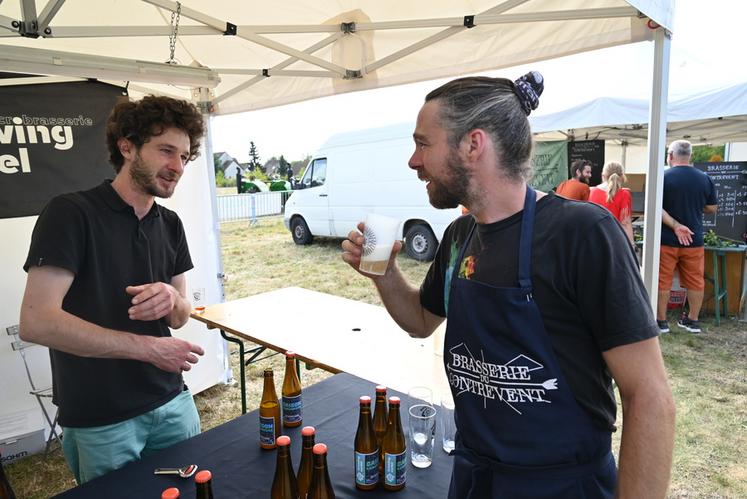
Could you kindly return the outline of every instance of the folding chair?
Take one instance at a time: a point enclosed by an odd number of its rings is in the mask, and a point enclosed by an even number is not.
[[[50,434],[46,442],[45,453],[48,453],[52,442],[56,440],[59,445],[62,446],[61,437],[61,430],[58,434],[57,426],[58,414],[58,409],[55,409],[54,418],[50,417],[49,413],[43,401],[44,398],[52,399],[52,387],[38,388],[33,379],[26,354],[27,349],[37,346],[36,344],[24,341],[19,338],[19,325],[14,325],[6,328],[6,333],[14,338],[11,344],[13,350],[19,352],[23,360],[24,366],[31,389],[29,393],[35,396],[50,429]]]

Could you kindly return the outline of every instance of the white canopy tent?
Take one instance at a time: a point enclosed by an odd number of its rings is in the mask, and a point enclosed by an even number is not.
[[[645,145],[648,137],[648,102],[643,100],[603,97],[554,113],[530,117],[533,131],[539,140],[614,140],[630,144]],[[667,114],[667,142],[679,139],[686,139],[696,144],[740,142],[747,141],[747,82],[735,85],[707,90],[670,102]]]
[[[225,0],[190,0],[180,3],[167,0],[0,0],[0,72],[41,75],[37,78],[5,78],[0,85],[39,83],[74,78],[94,78],[128,86],[130,94],[157,93],[195,100],[207,114],[237,113],[335,94],[497,69],[601,48],[647,40],[654,40],[654,73],[650,114],[650,162],[652,174],[648,176],[648,220],[659,219],[661,206],[661,173],[659,153],[664,143],[662,114],[666,109],[670,41],[674,0],[433,0],[426,2],[339,0],[279,0],[272,2]],[[180,213],[185,223],[192,252],[205,256],[194,260],[206,269],[190,288],[208,302],[222,299],[221,272],[215,204],[211,146],[208,138],[196,173],[187,174],[169,205]],[[20,268],[34,218],[11,220],[3,229],[20,249],[6,260],[12,278],[2,288],[5,324],[17,323],[24,277]],[[659,245],[644,255],[644,279],[655,308]],[[648,224],[646,240],[659,240],[659,224]]]

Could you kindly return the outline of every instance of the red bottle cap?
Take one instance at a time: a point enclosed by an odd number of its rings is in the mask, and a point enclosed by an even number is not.
[[[211,472],[208,470],[203,470],[198,472],[195,476],[195,482],[198,483],[205,483],[211,480],[212,476]]]
[[[294,358],[296,357],[296,353],[292,351],[286,351],[285,356],[289,359]]]
[[[319,455],[326,454],[328,449],[326,445],[322,443],[319,443],[314,445],[313,449],[313,453],[317,455]]]
[[[370,405],[371,403],[371,397],[367,396],[361,396],[359,399],[360,404],[362,405],[367,404],[365,405]]]
[[[276,443],[277,446],[285,446],[290,445],[291,439],[290,441],[290,437],[285,435],[282,435],[277,438]]]
[[[376,388],[376,392],[379,393],[386,393],[387,389],[386,386],[381,385],[377,385]]]
[[[178,488],[172,487],[167,489],[162,492],[161,499],[178,499],[180,495],[180,492]]]
[[[389,404],[392,405],[400,405],[400,398],[396,396],[392,396],[390,397],[389,398]]]
[[[305,426],[302,430],[301,432],[302,436],[310,436],[315,434],[315,428],[312,426]]]

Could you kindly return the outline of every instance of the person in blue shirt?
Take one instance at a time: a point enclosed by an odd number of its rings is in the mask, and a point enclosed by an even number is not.
[[[692,151],[691,143],[685,140],[678,140],[671,143],[668,149],[668,163],[670,167],[664,174],[663,199],[663,207],[658,294],[657,321],[660,331],[666,334],[670,329],[665,315],[672,285],[674,269],[678,269],[681,285],[687,289],[688,310],[678,322],[678,326],[692,333],[700,333],[699,315],[704,295],[704,250],[703,213],[712,214],[717,211],[717,203],[716,190],[712,180],[703,172],[693,167],[690,162]]]

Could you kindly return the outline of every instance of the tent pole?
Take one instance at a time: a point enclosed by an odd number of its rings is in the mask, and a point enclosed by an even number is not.
[[[202,152],[207,158],[206,164],[210,193],[213,239],[215,243],[215,262],[217,285],[220,302],[225,301],[224,277],[224,270],[222,258],[219,219],[218,215],[215,173],[213,162],[213,155],[211,112],[212,104],[211,100],[210,89],[205,87],[193,88],[193,99],[203,115],[205,126],[205,133]],[[230,354],[228,343],[224,340],[221,344],[224,362],[223,383],[231,383],[234,379],[230,363]]]
[[[656,314],[658,299],[658,287],[663,189],[664,153],[666,142],[666,117],[667,113],[671,34],[660,26],[654,33],[654,69],[648,135],[648,171],[646,181],[644,238],[642,271],[644,284],[649,296],[652,309]]]

